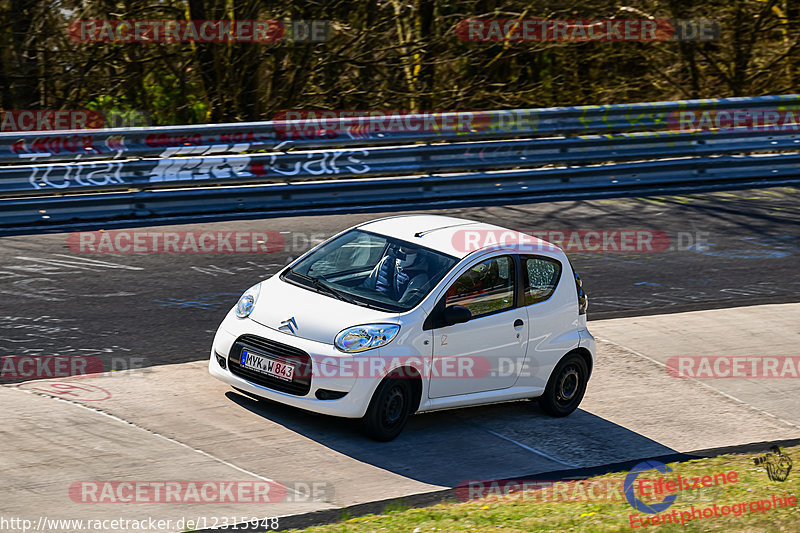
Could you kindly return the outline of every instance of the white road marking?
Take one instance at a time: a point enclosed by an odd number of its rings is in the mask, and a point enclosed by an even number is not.
[[[159,438],[178,445],[245,474],[249,475],[266,482],[280,484],[276,481],[265,477],[236,465],[202,450],[194,448],[182,442],[148,429],[102,410],[62,398],[58,398],[44,393],[38,393],[33,391],[22,389],[13,386],[9,388],[22,392],[42,396],[50,399],[67,403],[93,412],[130,426],[148,433]],[[288,492],[290,490],[299,496],[306,496],[300,494],[297,490],[290,487],[285,487]]]
[[[745,406],[759,413],[773,418],[796,429],[800,429],[800,426],[779,417],[769,412],[754,406],[746,402],[716,388],[704,382],[697,378],[687,376],[680,379],[686,379],[691,380],[702,386],[719,394],[735,402]],[[613,341],[595,336],[596,340],[608,343],[618,347],[660,366],[666,368],[666,364]]]
[[[552,461],[571,468],[578,468],[578,466],[560,460],[550,456],[547,454],[499,433],[479,425],[471,421],[470,424],[482,430],[495,436],[518,446],[526,450]]]

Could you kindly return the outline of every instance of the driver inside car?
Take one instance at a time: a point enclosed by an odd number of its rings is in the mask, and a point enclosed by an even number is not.
[[[412,298],[414,294],[424,290],[429,280],[427,261],[417,248],[405,245],[398,247],[389,247],[387,253],[376,266],[365,281],[365,286],[385,295],[394,301],[405,302]]]

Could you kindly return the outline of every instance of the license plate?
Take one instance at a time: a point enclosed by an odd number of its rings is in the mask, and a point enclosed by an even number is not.
[[[241,365],[246,368],[269,375],[276,378],[287,381],[292,381],[294,372],[294,366],[259,355],[254,354],[246,350],[242,350],[240,361]]]

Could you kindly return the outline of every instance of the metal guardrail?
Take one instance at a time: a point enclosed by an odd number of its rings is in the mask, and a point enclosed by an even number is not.
[[[502,111],[474,112],[470,131],[376,131],[384,117],[336,119],[333,128],[323,129],[304,139],[307,122],[290,121],[85,131],[0,134],[0,231],[13,232],[26,225],[60,226],[93,222],[131,224],[137,219],[186,219],[204,215],[220,218],[242,215],[261,216],[280,213],[372,210],[403,207],[570,198],[792,183],[800,181],[800,126],[766,131],[746,127],[707,131],[676,131],[681,112],[800,110],[800,95]],[[437,122],[458,124],[459,113],[443,113]]]

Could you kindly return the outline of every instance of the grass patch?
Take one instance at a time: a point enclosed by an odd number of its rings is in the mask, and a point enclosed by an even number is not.
[[[628,504],[620,488],[587,498],[580,498],[581,490],[570,491],[553,501],[552,492],[526,491],[465,502],[454,501],[423,508],[403,509],[401,505],[393,506],[383,514],[351,518],[338,523],[291,531],[309,533],[324,533],[341,532],[355,533],[403,531],[408,533],[493,531],[502,532],[609,531],[631,531],[656,530],[660,532],[741,531],[800,531],[800,501],[793,507],[751,511],[750,502],[772,499],[772,495],[800,497],[800,464],[793,468],[784,482],[770,480],[764,465],[754,465],[754,459],[763,453],[722,455],[718,457],[668,464],[673,473],[661,474],[651,471],[641,474],[639,478],[657,478],[662,476],[668,480],[708,476],[736,471],[736,482],[680,491],[674,504],[658,515],[670,514],[675,510],[680,520],[681,511],[711,507],[716,504],[717,508],[745,504],[745,508],[741,515],[714,516],[675,524],[650,525],[636,529],[631,528],[629,515],[642,517],[653,516],[638,512]],[[617,472],[584,480],[583,486],[621,487],[628,472]],[[800,458],[800,445],[782,451],[791,458]],[[569,495],[578,496],[574,502]],[[654,502],[662,500],[660,495]]]

